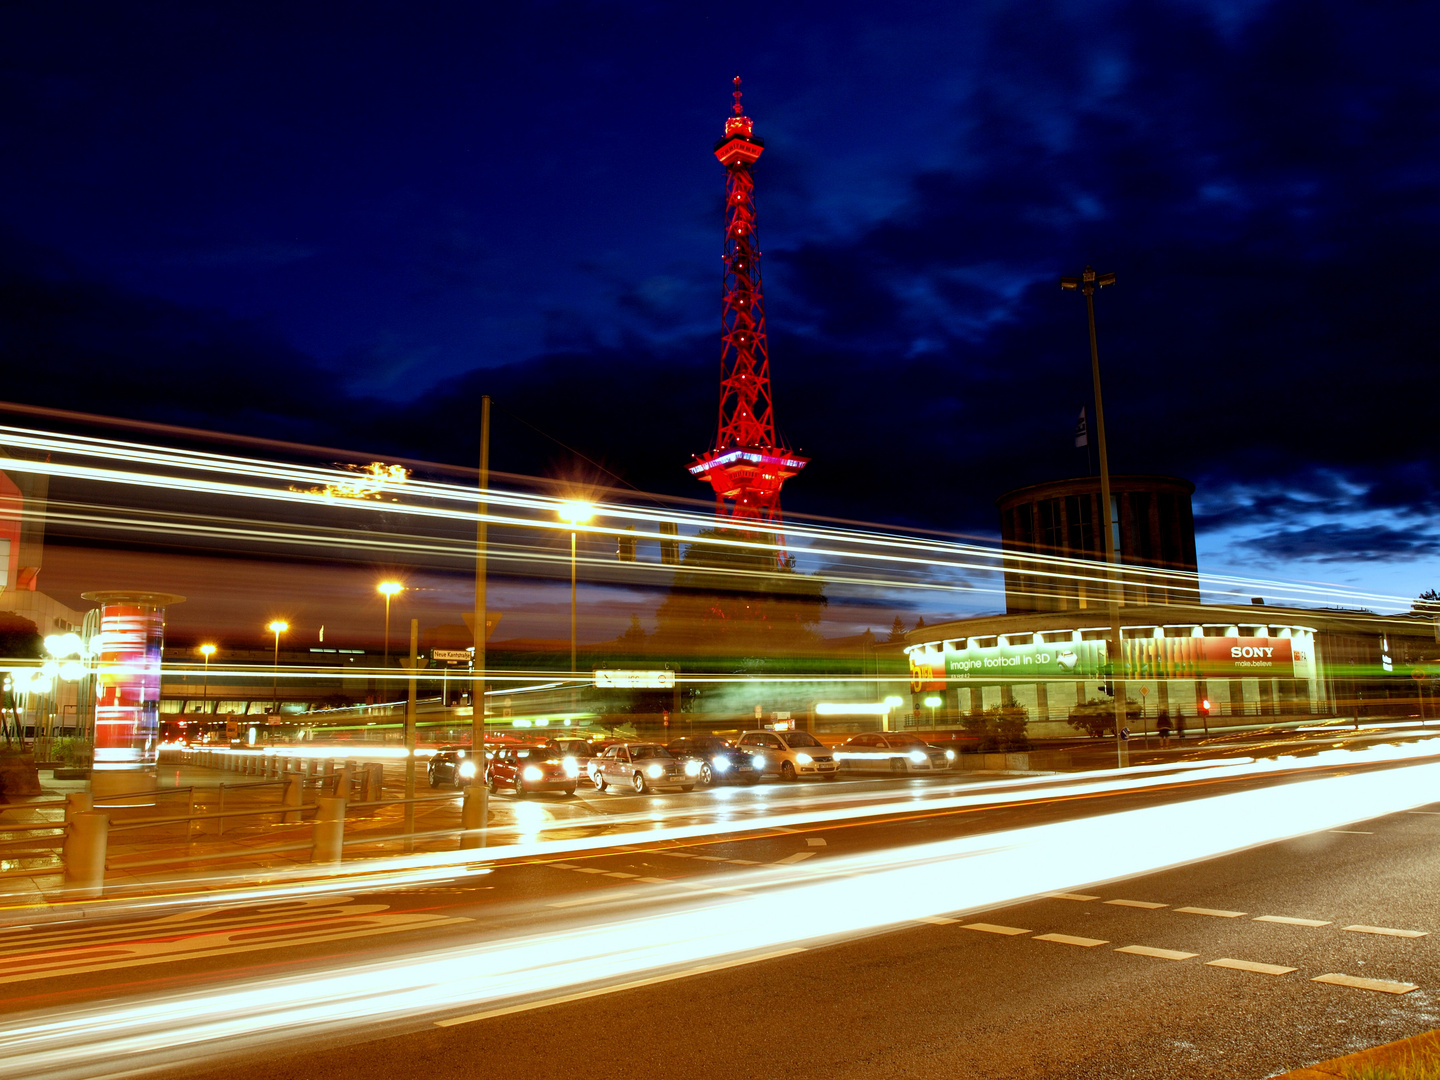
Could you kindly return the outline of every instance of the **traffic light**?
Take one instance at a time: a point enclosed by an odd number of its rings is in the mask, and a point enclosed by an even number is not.
[[[1211,704],[1208,698],[1201,700],[1200,711],[1201,709],[1202,716],[1209,717],[1211,710]]]
[[[1101,668],[1101,672],[1104,682],[1100,684],[1098,688],[1100,692],[1108,696],[1114,696],[1113,672],[1114,670],[1113,663],[1107,661]]]

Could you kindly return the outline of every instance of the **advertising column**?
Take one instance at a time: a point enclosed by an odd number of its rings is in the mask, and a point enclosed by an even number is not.
[[[95,745],[91,784],[92,796],[100,797],[155,789],[158,752],[161,667],[165,607],[184,601],[185,597],[171,594],[115,591],[82,594],[84,598],[100,605],[100,635],[95,702]]]

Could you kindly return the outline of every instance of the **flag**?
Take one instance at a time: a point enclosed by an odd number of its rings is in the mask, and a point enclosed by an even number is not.
[[[1080,411],[1075,430],[1075,437],[1074,444],[1076,448],[1088,446],[1088,428],[1086,414],[1086,410],[1083,406]]]

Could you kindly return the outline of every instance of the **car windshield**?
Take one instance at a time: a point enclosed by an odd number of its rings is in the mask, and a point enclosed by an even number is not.
[[[631,755],[633,759],[652,758],[667,758],[671,756],[665,748],[658,746],[638,746],[632,748]]]
[[[888,736],[889,747],[897,749],[926,749],[926,744],[921,740],[912,736],[893,736]]]
[[[724,750],[730,748],[730,744],[721,738],[692,738],[680,741],[678,749],[694,752],[712,752]]]
[[[822,747],[824,745],[807,732],[792,732],[785,735],[785,740],[791,748],[802,747]]]
[[[516,758],[533,762],[548,760],[558,756],[558,749],[546,747],[538,747],[518,750],[515,754]]]

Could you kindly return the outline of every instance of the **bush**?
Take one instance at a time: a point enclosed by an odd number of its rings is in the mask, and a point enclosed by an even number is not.
[[[91,768],[93,761],[93,747],[89,740],[77,738],[59,738],[54,741],[52,749],[53,759],[68,768]]]
[[[1094,737],[1114,734],[1114,699],[1092,698],[1072,708],[1066,720],[1075,729]],[[1140,729],[1141,704],[1127,698],[1126,707],[1127,726],[1134,732]]]
[[[978,752],[1024,751],[1030,747],[1027,733],[1028,711],[1024,706],[1014,704],[1006,705],[1001,704],[987,709],[980,716],[967,716],[962,722],[967,733],[976,739]]]

